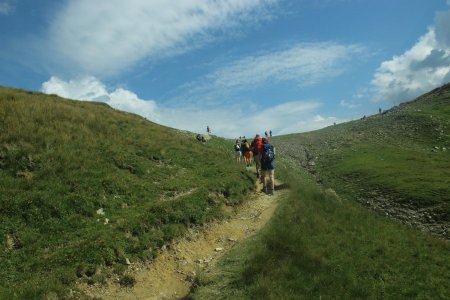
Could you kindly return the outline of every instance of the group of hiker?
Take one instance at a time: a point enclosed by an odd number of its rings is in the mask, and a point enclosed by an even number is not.
[[[245,136],[240,139],[236,139],[234,147],[236,161],[241,163],[242,157],[248,171],[252,164],[252,158],[255,163],[256,169],[256,175],[260,180],[263,185],[263,190],[267,193],[273,195],[274,191],[275,148],[271,143],[270,145],[267,131],[263,139],[258,133],[250,144]]]

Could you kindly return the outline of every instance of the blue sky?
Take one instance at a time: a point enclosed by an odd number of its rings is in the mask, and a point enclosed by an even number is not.
[[[249,136],[271,129],[277,134],[309,131],[376,113],[379,107],[384,109],[417,96],[450,81],[450,0],[185,0],[181,1],[147,0],[60,0],[0,0],[0,85],[10,86],[56,94],[69,98],[90,101],[103,101],[116,108],[136,113],[163,125],[198,132],[204,132],[208,124],[215,134],[226,137]]]

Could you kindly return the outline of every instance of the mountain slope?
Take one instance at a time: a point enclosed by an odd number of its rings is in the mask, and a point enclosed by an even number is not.
[[[447,299],[450,292],[450,246],[448,235],[450,181],[449,170],[450,86],[447,85],[382,114],[312,132],[272,138],[277,150],[276,176],[290,186],[289,198],[282,202],[273,218],[260,234],[253,239],[238,245],[222,259],[216,271],[198,276],[198,288],[190,295],[192,299]],[[363,206],[371,206],[380,213],[375,213]],[[416,227],[433,232],[421,232]],[[412,226],[406,226],[396,220]]]
[[[307,133],[282,136],[274,139],[280,153],[287,156],[316,175],[317,180],[327,186],[333,187],[339,193],[398,219],[406,224],[413,225],[448,239],[449,235],[450,207],[450,84],[432,91],[412,101],[393,108],[381,114]]]
[[[126,285],[133,282],[126,272],[128,261],[152,259],[161,247],[184,232],[187,227],[203,223],[222,216],[222,205],[241,202],[244,194],[253,187],[254,180],[232,161],[229,142],[214,137],[205,144],[197,142],[194,135],[157,125],[135,115],[117,111],[102,103],[79,102],[39,93],[0,87],[0,235],[4,246],[0,248],[0,278],[0,298],[34,298],[53,293],[63,295],[76,280],[84,280],[90,283],[101,282],[114,271]]]

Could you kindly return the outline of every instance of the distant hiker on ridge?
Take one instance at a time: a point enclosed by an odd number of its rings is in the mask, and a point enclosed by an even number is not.
[[[265,136],[267,139],[268,135],[268,132],[266,130],[265,132]]]
[[[261,162],[263,189],[266,193],[270,194],[274,194],[274,185],[275,153],[275,148],[269,142],[268,138],[263,138],[263,146]]]
[[[207,130],[208,136],[211,132],[209,125],[207,126]]]
[[[270,130],[269,133],[270,137],[272,137],[272,130]]]

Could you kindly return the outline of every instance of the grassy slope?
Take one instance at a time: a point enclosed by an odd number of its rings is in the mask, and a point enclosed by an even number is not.
[[[312,169],[323,182],[349,197],[364,201],[372,199],[379,202],[387,202],[391,206],[427,211],[431,217],[420,222],[448,224],[450,218],[450,84],[423,96],[414,101],[401,105],[382,115],[372,116],[366,119],[329,127],[315,132],[286,136],[276,139],[281,152],[298,160],[302,153],[295,153],[300,150],[309,152],[310,163],[314,161]],[[448,237],[448,232],[435,231],[435,233]]]
[[[450,96],[449,87],[444,87],[387,113],[309,133],[274,138],[278,151],[286,159],[275,172],[291,185],[291,197],[282,203],[275,217],[263,232],[254,239],[239,245],[221,261],[219,270],[212,274],[201,274],[198,279],[199,287],[191,297],[195,299],[392,299],[447,299],[450,292],[450,246],[448,241],[440,240],[365,209],[354,201],[377,193],[391,196],[396,205],[408,205],[414,209],[429,209],[437,222],[448,225],[450,188],[449,179],[450,162],[449,155],[449,146]],[[315,184],[316,180],[337,190],[340,197],[332,191],[325,192]],[[314,175],[298,168],[300,163],[308,168]]]
[[[191,299],[446,299],[450,293],[450,246],[447,242],[439,240],[372,213],[351,201],[338,198],[335,194],[322,191],[308,176],[300,171],[294,172],[290,166],[289,169],[278,168],[277,172],[291,187],[291,197],[281,204],[275,216],[264,230],[256,237],[237,246],[223,258],[217,271],[211,274],[200,274],[198,280],[199,288],[191,295]]]
[[[196,142],[193,135],[156,125],[138,116],[117,111],[103,104],[73,101],[37,93],[0,87],[0,235],[2,242],[0,249],[0,298],[20,297],[30,299],[54,292],[62,294],[72,286],[78,276],[92,282],[104,281],[111,269],[127,281],[125,260],[151,259],[164,244],[181,234],[187,226],[201,224],[222,215],[221,205],[225,202],[232,204],[241,201],[243,194],[253,187],[253,179],[234,164],[227,150],[232,145],[221,139],[214,138],[205,145]],[[104,215],[96,213],[102,207]]]

